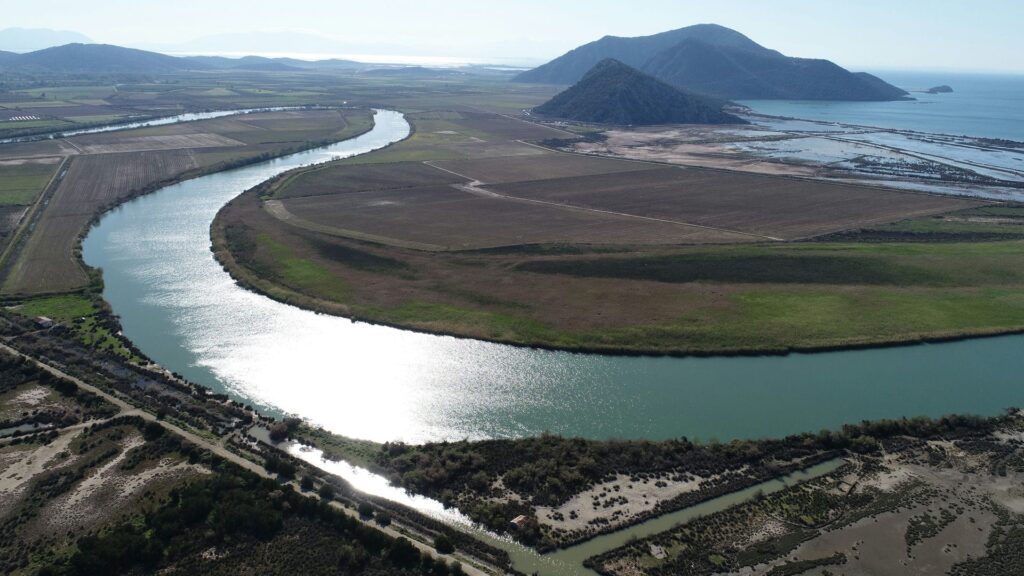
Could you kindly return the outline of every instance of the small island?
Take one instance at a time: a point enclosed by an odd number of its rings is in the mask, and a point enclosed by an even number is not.
[[[929,90],[924,91],[929,94],[935,94],[952,93],[953,91],[952,87],[945,85],[940,85],[927,89]]]

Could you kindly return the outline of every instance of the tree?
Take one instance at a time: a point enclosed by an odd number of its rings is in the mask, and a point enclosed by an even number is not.
[[[335,495],[335,491],[334,487],[327,483],[325,483],[318,489],[318,494],[322,499],[327,500],[333,500]]]
[[[387,527],[392,523],[392,519],[391,515],[387,512],[381,512],[375,515],[375,521],[379,526],[383,527]]]
[[[275,442],[279,442],[287,439],[289,432],[288,426],[283,422],[276,422],[269,428],[269,435],[271,440]]]
[[[163,426],[155,422],[147,422],[143,428],[143,435],[146,441],[153,441],[160,437],[164,434],[164,430]]]
[[[314,481],[312,477],[305,475],[301,480],[300,484],[300,488],[304,491],[311,491],[314,487]]]
[[[455,550],[454,545],[446,535],[441,534],[434,538],[434,546],[437,552],[441,554],[452,554]]]
[[[359,503],[358,507],[358,511],[361,517],[368,518],[372,518],[374,515],[374,508],[369,502],[364,501]]]

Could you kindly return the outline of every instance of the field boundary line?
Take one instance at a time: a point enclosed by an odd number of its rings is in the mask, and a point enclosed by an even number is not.
[[[459,177],[467,180],[471,184],[479,186],[480,185],[486,185],[486,183],[471,177],[437,165],[433,163],[434,161],[427,160],[422,163],[431,167]]]
[[[607,210],[541,200],[518,197],[491,190],[487,190],[481,187],[488,184],[451,170],[432,164],[430,160],[422,162],[432,167],[469,180],[466,184],[453,184],[452,187],[468,193],[484,197],[516,201],[566,209],[598,213],[664,223],[680,225],[720,232],[737,234],[765,240],[784,242],[784,239],[756,233],[698,224],[689,222],[645,216]],[[533,145],[525,142],[521,143]]]
[[[586,207],[541,200],[524,198],[491,191],[483,191],[486,196],[550,206],[631,218],[687,226],[720,232],[729,233],[778,242],[786,241],[781,238],[750,232],[674,220],[632,214],[602,209]]]
[[[84,153],[82,149],[68,138],[63,138],[62,141],[66,143],[76,150],[79,154],[83,154]]]
[[[22,221],[0,255],[0,286],[5,284],[16,260],[20,257],[22,249],[27,242],[26,234],[31,235],[28,229],[38,223],[45,208],[44,204],[48,204],[69,168],[71,156],[63,156],[56,170],[33,204],[23,217]]]

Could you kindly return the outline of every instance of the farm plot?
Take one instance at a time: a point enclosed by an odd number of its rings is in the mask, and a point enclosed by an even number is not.
[[[570,154],[552,153],[540,155],[484,158],[467,160],[443,161],[432,163],[438,167],[483,183],[492,184],[605,174],[646,170],[650,170],[653,165],[646,163]]]
[[[310,110],[251,114],[215,119],[204,123],[204,130],[222,135],[248,145],[267,144],[298,143],[327,139],[351,126],[363,126],[367,130],[370,126],[368,112],[349,110]]]
[[[425,187],[467,182],[467,179],[420,162],[395,162],[397,163],[354,165],[335,164],[303,172],[292,181],[285,182],[276,188],[275,197],[282,198],[328,195],[340,195],[350,193]]]
[[[60,157],[49,157],[47,158],[11,160],[0,160],[0,205],[27,205],[32,203],[50,180],[60,162]]]
[[[188,148],[207,148],[240,146],[244,143],[217,134],[209,133],[177,134],[176,135],[124,137],[113,143],[98,143],[94,144],[78,143],[77,145],[83,154],[104,154],[129,152],[187,149]]]
[[[196,166],[189,150],[91,155],[73,157],[66,175],[55,192],[49,205],[26,244],[19,261],[13,268],[5,283],[5,291],[16,293],[50,292],[76,289],[87,283],[88,278],[75,257],[74,250],[79,234],[100,208],[113,205],[152,184],[172,177]]]
[[[449,186],[435,186],[397,190],[356,192],[341,195],[319,196],[288,199],[282,203],[288,214],[283,216],[289,223],[317,231],[371,240],[393,245],[417,247],[430,250],[474,249],[526,244],[561,243],[602,244],[666,244],[746,241],[746,236],[680,224],[557,206],[543,205],[475,194]]]
[[[487,187],[494,192],[513,197],[668,220],[758,234],[779,239],[796,239],[841,230],[977,206],[976,201],[790,178],[735,173],[693,168],[666,167],[648,170],[504,184]]]
[[[543,149],[520,141],[523,131],[534,126],[509,119],[490,121],[490,117],[505,118],[497,115],[473,114],[444,111],[432,111],[405,115],[415,127],[414,133],[405,140],[371,155],[360,156],[342,161],[347,164],[388,163],[403,161],[432,161],[505,156],[535,156],[549,153]],[[562,133],[550,130],[558,135]],[[526,128],[517,125],[522,123]]]
[[[317,111],[292,113],[299,127],[282,132],[271,128],[253,126],[235,119],[221,119],[80,136],[62,140],[0,146],[0,162],[25,163],[35,155],[71,155],[70,165],[42,215],[35,220],[31,235],[24,243],[19,242],[3,286],[6,293],[31,294],[56,292],[81,288],[89,281],[75,254],[76,240],[96,214],[155,185],[194,170],[218,169],[242,161],[269,157],[323,140],[339,140],[357,134],[372,124],[368,110]],[[246,120],[286,122],[289,117],[278,113],[245,115]],[[260,133],[260,139],[250,140],[244,135]],[[260,142],[248,146],[247,140]]]
[[[461,115],[463,124],[471,129],[491,134],[495,134],[511,140],[519,140],[536,141],[553,138],[563,138],[576,135],[558,129],[499,114],[464,112]]]
[[[16,159],[34,158],[71,155],[79,152],[65,140],[40,140],[42,141],[29,142],[11,143],[0,145],[0,161]]]

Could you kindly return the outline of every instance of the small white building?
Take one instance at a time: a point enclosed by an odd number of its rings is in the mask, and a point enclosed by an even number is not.
[[[44,316],[39,316],[34,319],[34,321],[37,327],[43,329],[48,329],[53,327],[55,323],[52,319]]]

